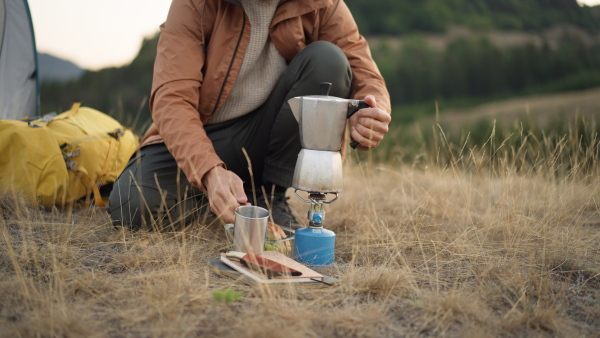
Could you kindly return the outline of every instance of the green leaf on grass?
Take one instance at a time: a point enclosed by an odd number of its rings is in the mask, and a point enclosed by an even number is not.
[[[235,301],[241,297],[243,296],[243,292],[239,292],[229,288],[221,290],[216,290],[212,292],[213,296],[216,301],[230,303]]]

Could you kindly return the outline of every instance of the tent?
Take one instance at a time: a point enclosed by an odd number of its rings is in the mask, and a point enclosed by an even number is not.
[[[39,87],[37,53],[31,16],[27,0],[0,0],[0,119],[19,119],[25,117],[34,117],[39,115]]]

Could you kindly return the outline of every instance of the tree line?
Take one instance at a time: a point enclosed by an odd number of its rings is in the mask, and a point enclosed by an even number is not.
[[[450,43],[444,51],[437,50],[427,44],[423,39],[416,37],[405,41],[400,49],[393,49],[385,40],[374,50],[373,54],[388,85],[393,105],[416,103],[435,100],[448,102],[471,99],[497,98],[525,94],[574,90],[600,86],[600,43],[589,47],[575,36],[564,34],[555,48],[551,48],[547,42],[540,45],[530,44],[501,48],[494,45],[486,37],[460,38]],[[414,115],[402,116],[402,120],[413,120]]]
[[[576,0],[376,0],[345,0],[363,34],[368,35],[398,35],[419,32],[442,32],[452,25],[463,25],[477,30],[488,29],[537,31],[560,24],[568,23],[582,28],[594,33],[600,31],[600,20],[595,16],[590,7],[579,5]]]

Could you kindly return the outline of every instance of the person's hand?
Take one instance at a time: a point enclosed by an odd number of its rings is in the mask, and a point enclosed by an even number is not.
[[[234,173],[220,166],[219,165],[207,172],[201,180],[206,189],[210,205],[211,211],[227,223],[233,223],[235,220],[234,210],[241,205],[248,205],[248,199],[244,192],[242,180]]]
[[[364,100],[371,108],[363,108],[353,115],[350,119],[350,135],[354,141],[358,141],[359,145],[356,149],[363,150],[369,150],[375,148],[382,140],[384,136],[389,130],[389,124],[391,121],[391,115],[379,108],[377,108],[375,97],[371,95],[367,95]]]

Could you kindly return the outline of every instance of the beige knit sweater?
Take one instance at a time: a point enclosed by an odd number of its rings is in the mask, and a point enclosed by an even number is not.
[[[278,4],[280,0],[241,0],[251,25],[251,33],[249,42],[239,74],[229,96],[221,108],[210,121],[209,124],[227,121],[251,112],[264,103],[273,89],[278,79],[287,67],[285,59],[280,55],[269,38],[269,27]]]

